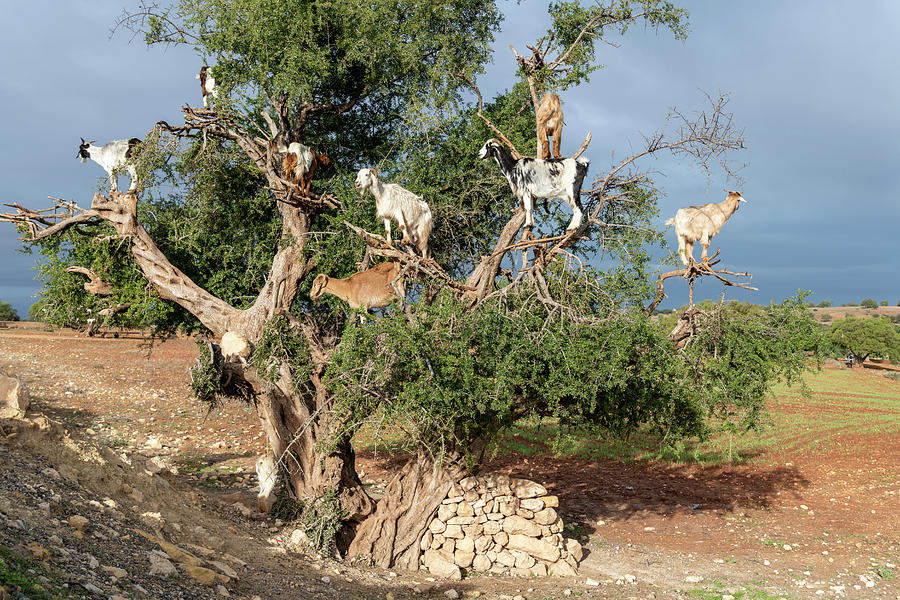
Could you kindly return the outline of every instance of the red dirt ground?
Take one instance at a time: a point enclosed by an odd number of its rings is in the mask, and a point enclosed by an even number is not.
[[[900,540],[900,436],[897,431],[870,435],[839,432],[825,451],[769,450],[740,466],[673,465],[650,462],[590,461],[549,456],[500,456],[485,468],[542,482],[560,497],[560,511],[571,534],[587,542],[588,555],[580,573],[613,587],[629,574],[651,587],[640,589],[643,597],[672,597],[664,590],[698,588],[683,581],[686,575],[698,575],[723,595],[756,591],[756,598],[900,598]],[[72,333],[18,328],[0,329],[0,369],[25,379],[39,410],[111,445],[141,448],[156,437],[174,462],[182,467],[182,479],[197,485],[235,489],[253,486],[252,463],[266,449],[254,409],[232,403],[209,415],[188,391],[188,370],[197,353],[192,341],[180,338],[156,345],[148,356],[139,339],[84,338]],[[376,485],[386,479],[397,462],[360,452],[358,467],[367,482]],[[804,412],[805,406],[799,401],[783,403],[778,410]],[[861,371],[854,375],[863,383],[878,375]],[[848,394],[832,394],[837,411]],[[900,399],[900,382],[892,396]]]

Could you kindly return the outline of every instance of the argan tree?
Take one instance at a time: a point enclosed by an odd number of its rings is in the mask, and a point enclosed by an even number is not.
[[[586,7],[575,1],[550,5],[551,27],[540,40],[506,56],[519,82],[486,103],[478,84],[502,18],[495,3],[480,0],[337,2],[249,0],[180,0],[169,11],[148,5],[124,15],[120,26],[143,32],[149,44],[190,44],[211,67],[221,92],[209,110],[185,107],[183,123],[158,123],[139,149],[141,185],[137,194],[96,193],[88,209],[66,202],[41,213],[21,208],[5,216],[44,257],[42,308],[52,316],[63,301],[97,302],[66,267],[88,268],[113,287],[105,303],[130,306],[119,318],[160,329],[206,330],[212,343],[201,346],[192,384],[199,398],[212,402],[234,395],[254,404],[292,496],[320,514],[339,515],[338,548],[385,566],[417,568],[420,535],[452,483],[477,467],[504,427],[527,415],[556,419],[563,430],[590,424],[620,434],[647,427],[665,441],[707,435],[721,409],[757,417],[772,379],[797,374],[806,359],[795,351],[806,322],[797,299],[774,308],[765,320],[718,323],[685,354],[652,327],[643,307],[652,297],[649,248],[663,241],[653,227],[657,193],[641,163],[650,156],[668,151],[729,173],[727,153],[744,145],[720,97],[695,114],[672,112],[661,129],[638,144],[620,141],[634,153],[612,165],[593,167],[596,176],[583,192],[586,219],[579,229],[563,233],[566,218],[552,201],[537,231],[520,237],[524,220],[495,164],[478,161],[475,153],[488,137],[499,137],[513,149],[536,148],[534,112],[540,91],[565,92],[599,69],[596,56],[605,38],[639,24],[685,36],[685,12],[659,0],[606,0]],[[372,201],[356,194],[351,183],[360,167],[377,167],[381,176],[424,196],[436,216],[428,261],[388,245],[379,234]],[[411,290],[406,302],[362,321],[338,299],[310,302],[309,285],[316,272],[343,277],[384,257],[402,262]],[[400,431],[409,460],[396,474],[377,503],[365,492],[354,467],[353,436],[363,427],[376,435]],[[310,195],[302,195],[283,177],[279,148],[295,140],[330,154],[332,166],[316,174]],[[248,365],[225,361],[214,342],[232,330],[255,346]],[[739,354],[756,358],[738,366],[729,359]]]

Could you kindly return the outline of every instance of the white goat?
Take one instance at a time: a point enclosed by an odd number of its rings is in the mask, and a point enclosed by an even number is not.
[[[267,454],[259,457],[256,461],[255,466],[259,484],[258,501],[258,510],[264,513],[268,513],[274,504],[276,499],[275,486],[277,482],[278,472],[275,457],[271,454]]]
[[[679,254],[682,262],[686,267],[692,259],[693,243],[699,240],[703,248],[701,258],[702,262],[707,262],[710,239],[718,234],[724,224],[738,208],[740,202],[746,202],[738,191],[729,191],[726,199],[720,203],[709,203],[697,206],[691,206],[679,209],[674,218],[668,219],[665,224],[675,226],[679,247]]]
[[[195,78],[200,80],[203,105],[207,110],[209,107],[209,95],[215,100],[218,96],[218,89],[215,80],[209,72],[209,67],[204,65],[195,77]]]
[[[226,361],[231,361],[235,359],[243,364],[246,364],[251,352],[251,348],[249,342],[241,335],[233,331],[227,331],[222,337],[220,344],[220,348],[222,355]]]
[[[111,141],[100,147],[93,145],[94,140],[87,142],[81,137],[81,142],[76,158],[80,158],[83,163],[89,158],[93,160],[107,172],[111,186],[111,191],[117,191],[117,180],[116,171],[124,167],[131,177],[131,183],[129,191],[137,187],[138,181],[134,163],[130,160],[133,148],[142,142],[139,138],[134,138]]]
[[[376,169],[370,168],[360,169],[354,185],[362,193],[369,188],[375,198],[376,210],[376,217],[384,220],[387,241],[392,244],[391,231],[391,220],[397,221],[403,236],[401,244],[412,243],[421,253],[423,257],[428,257],[428,242],[433,224],[432,212],[427,203],[420,197],[397,184],[380,182]]]
[[[287,154],[283,160],[283,166],[285,177],[295,184],[300,182],[311,168],[315,157],[311,148],[299,142],[292,142],[288,146],[280,145],[279,152]]]
[[[541,159],[524,157],[516,161],[497,139],[489,139],[479,151],[479,158],[486,160],[493,157],[506,177],[515,196],[523,202],[526,213],[525,227],[534,228],[533,208],[534,198],[562,198],[574,212],[566,231],[580,227],[582,220],[581,187],[588,170],[589,162],[588,158]]]
[[[388,261],[377,265],[367,270],[356,273],[346,278],[331,278],[324,274],[320,274],[314,279],[310,293],[310,298],[316,300],[326,293],[332,294],[346,301],[352,309],[362,308],[369,309],[387,307],[395,298],[403,299],[406,295],[406,289],[403,280],[399,278],[401,271],[401,263]]]

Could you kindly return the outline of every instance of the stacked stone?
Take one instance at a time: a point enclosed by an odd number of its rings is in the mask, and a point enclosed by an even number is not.
[[[441,577],[460,578],[460,568],[482,573],[509,574],[520,576],[544,575],[574,576],[582,556],[581,543],[562,537],[564,525],[556,510],[559,498],[547,494],[545,486],[523,479],[512,479],[506,476],[481,476],[465,478],[453,487],[420,541],[422,565],[432,573]]]

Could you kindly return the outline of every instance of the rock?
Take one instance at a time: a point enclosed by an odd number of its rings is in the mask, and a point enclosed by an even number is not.
[[[506,546],[509,540],[509,536],[508,533],[502,531],[493,535],[493,540],[498,546],[502,547]]]
[[[433,535],[430,529],[426,529],[424,534],[420,541],[420,550],[424,552],[430,548],[433,540]]]
[[[209,564],[216,568],[219,572],[231,579],[238,580],[239,578],[238,574],[231,567],[220,561],[210,561]]]
[[[51,467],[47,467],[41,471],[41,474],[49,478],[57,481],[61,480],[61,476],[57,470]]]
[[[636,582],[636,577],[631,574],[627,574],[623,576],[623,579],[628,583],[632,583],[632,584]]]
[[[444,595],[451,600],[457,600],[459,597],[459,593],[454,589],[452,588],[445,591]]]
[[[596,587],[600,585],[600,582],[596,580],[589,578],[585,580],[585,585],[589,586]]]
[[[536,563],[535,559],[529,555],[523,552],[518,551],[514,551],[515,559],[515,567],[523,569],[529,569],[535,565]]]
[[[127,577],[129,573],[125,570],[117,567],[106,566],[102,566],[102,570],[108,573],[114,577],[118,579],[123,579]]]
[[[489,521],[483,524],[483,531],[485,535],[492,535],[496,534],[500,532],[502,527],[501,522],[497,521]]]
[[[517,515],[507,517],[503,522],[502,530],[510,535],[515,534],[520,534],[532,537],[536,537],[541,535],[541,527],[532,521]]]
[[[534,514],[534,521],[539,524],[548,526],[556,522],[560,518],[554,508],[546,508],[539,511]]]
[[[499,552],[497,556],[497,562],[507,567],[511,567],[515,566],[516,560],[510,552],[504,550]]]
[[[230,593],[228,591],[223,585],[220,584],[216,586],[217,594],[221,597],[227,598],[230,597]]]
[[[538,499],[543,501],[545,507],[551,507],[555,508],[559,506],[559,500],[557,496],[543,496]]]
[[[226,575],[218,574],[211,570],[200,566],[186,564],[182,564],[181,566],[189,576],[205,586],[213,586],[218,581],[224,583],[228,583],[229,579]]]
[[[462,568],[467,568],[472,565],[473,562],[476,555],[473,551],[464,551],[457,548],[454,554],[454,561],[456,565]]]
[[[444,532],[447,527],[445,523],[435,518],[431,523],[428,528],[433,534],[439,534]]]
[[[689,575],[684,578],[684,582],[687,583],[695,584],[699,583],[703,581],[703,577],[701,576],[693,575]]]
[[[543,500],[536,498],[529,498],[521,500],[520,504],[520,508],[522,508],[534,512],[540,511],[545,508]]]
[[[153,553],[149,553],[150,569],[149,573],[152,575],[159,575],[165,577],[167,577],[176,573],[175,566],[167,559]]]
[[[447,520],[447,525],[470,525],[475,523],[476,519],[474,516],[455,516]]]
[[[467,502],[463,502],[458,504],[456,514],[460,517],[471,517],[475,515],[472,505]]]
[[[476,555],[473,561],[473,567],[475,571],[480,572],[485,572],[489,570],[492,564],[490,560],[484,555]]]
[[[448,525],[443,533],[445,538],[453,538],[457,539],[465,537],[464,536],[460,525]]]
[[[461,571],[457,565],[446,557],[439,551],[429,550],[424,553],[423,563],[430,573],[438,577],[459,580],[462,578]]]
[[[529,520],[533,518],[534,514],[532,511],[525,509],[520,507],[520,508],[516,510],[515,514],[518,516]]]
[[[74,515],[68,519],[68,523],[71,528],[79,532],[83,532],[87,529],[89,522],[85,517],[78,515]]]
[[[0,418],[22,417],[30,404],[30,397],[26,387],[18,378],[7,375],[0,370]]]
[[[290,543],[295,546],[306,546],[310,540],[307,535],[301,528],[297,528],[292,531],[290,538]],[[428,530],[429,542],[430,545],[431,534]]]
[[[540,577],[544,577],[548,574],[546,565],[542,562],[537,562],[534,566],[529,569],[531,575]]]
[[[443,504],[438,508],[437,519],[443,522],[447,522],[451,518],[456,515],[457,509],[456,511],[457,505],[453,504],[445,505]]]
[[[161,450],[163,446],[159,439],[155,437],[151,437],[146,440],[145,445],[146,448],[154,450]]]
[[[447,556],[452,556],[455,550],[456,544],[456,540],[452,538],[445,538],[444,544],[442,544],[441,549]]]
[[[515,496],[521,499],[530,498],[534,498],[547,495],[547,491],[545,487],[535,482],[522,479],[514,479],[512,482],[512,488]]]
[[[482,554],[488,550],[494,542],[494,539],[490,536],[485,535],[476,539],[475,540],[473,545],[476,553],[478,554]]]
[[[26,554],[33,559],[42,562],[47,560],[51,557],[50,552],[32,540],[23,546]]]
[[[573,577],[577,575],[575,569],[564,560],[559,560],[549,565],[548,570],[551,575],[565,577]]]
[[[473,490],[478,484],[478,477],[471,476],[463,479],[459,482],[459,486],[464,492]]]
[[[510,549],[520,550],[527,553],[532,556],[552,563],[557,561],[560,557],[560,551],[556,546],[543,540],[538,539],[520,534],[510,534],[507,547]]]
[[[457,551],[469,552],[473,552],[475,548],[475,543],[474,539],[467,537],[457,541],[456,546]]]
[[[577,540],[571,539],[566,539],[566,549],[569,555],[573,557],[577,562],[581,562],[583,555],[583,549],[581,545]]]

